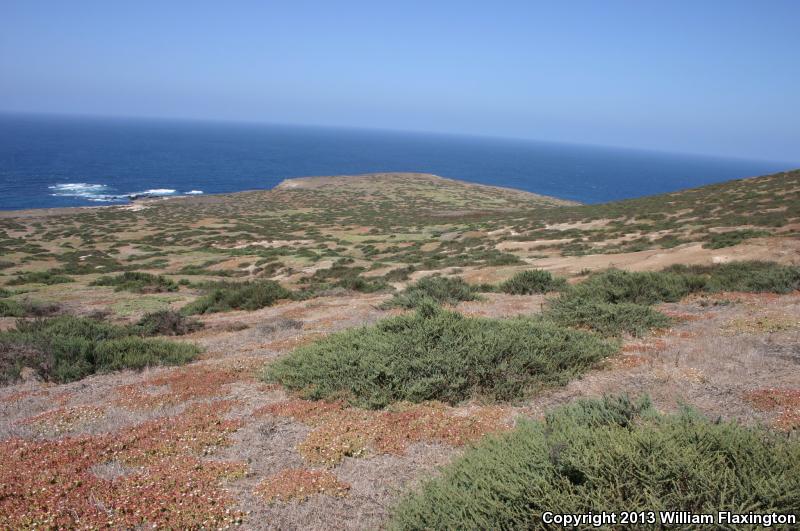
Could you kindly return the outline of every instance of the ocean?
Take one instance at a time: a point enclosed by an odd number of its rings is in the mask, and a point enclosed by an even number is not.
[[[366,130],[207,122],[0,115],[0,210],[122,204],[137,196],[204,194],[270,188],[290,177],[395,171],[400,172],[424,172],[479,183],[510,187],[587,203],[596,203],[672,191],[731,179],[791,169],[787,164],[579,145],[494,138]]]

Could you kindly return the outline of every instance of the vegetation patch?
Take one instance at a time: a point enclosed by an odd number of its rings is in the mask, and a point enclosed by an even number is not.
[[[715,233],[711,235],[707,242],[703,244],[704,248],[716,249],[728,247],[736,245],[748,239],[767,236],[771,235],[768,231],[747,229],[745,230],[737,230],[720,233]]]
[[[19,275],[14,279],[7,282],[7,285],[42,284],[51,285],[62,283],[68,283],[74,280],[70,277],[53,271],[34,271],[32,272],[26,272]]]
[[[125,272],[120,275],[114,276],[103,276],[94,281],[91,285],[98,286],[113,286],[115,291],[129,291],[135,293],[150,293],[173,292],[178,290],[178,284],[174,281],[163,276],[140,272]]]
[[[105,417],[106,412],[105,408],[97,406],[77,406],[73,407],[61,407],[49,410],[29,418],[23,420],[20,424],[30,426],[39,434],[51,436],[55,436],[70,432],[80,427]]]
[[[0,382],[7,383],[18,379],[23,366],[33,368],[41,378],[49,381],[64,382],[73,381],[94,373],[128,368],[139,369],[149,366],[182,364],[192,360],[199,352],[198,348],[190,344],[154,339],[146,339],[133,335],[135,331],[128,327],[119,326],[90,319],[66,316],[18,322],[15,329],[0,332]]]
[[[663,302],[676,302],[693,293],[732,291],[786,293],[800,287],[800,268],[772,263],[750,261],[708,266],[674,266],[660,272],[631,272],[613,269],[591,275],[584,281],[568,288],[557,298],[552,301],[544,314],[546,318],[562,325],[590,330],[606,336],[615,336],[626,334],[641,336],[651,329],[668,327],[673,321],[671,317],[653,309],[651,305]]]
[[[553,276],[549,271],[539,270],[525,270],[517,273],[506,281],[500,284],[498,288],[500,292],[517,295],[525,295],[545,293],[564,290],[567,286],[566,279]]]
[[[439,304],[455,305],[462,301],[470,301],[479,299],[476,289],[459,277],[428,276],[423,278],[412,284],[396,295],[383,306],[387,308],[397,307],[406,308],[415,308],[419,306],[425,301],[433,301]]]
[[[234,500],[223,490],[223,481],[244,476],[246,467],[243,463],[201,460],[201,456],[229,443],[229,437],[240,425],[238,421],[225,420],[223,416],[231,407],[232,403],[219,401],[192,407],[176,417],[155,419],[112,433],[36,441],[14,438],[0,442],[0,483],[3,487],[3,495],[0,499],[0,527],[7,529],[37,528],[41,527],[72,529],[167,527],[176,528],[220,528],[241,522],[243,514],[234,508]],[[92,473],[95,467],[110,462],[132,467],[130,473],[110,480]]]
[[[148,379],[141,383],[122,386],[117,389],[117,397],[113,404],[127,409],[138,410],[154,409],[168,406],[172,406],[192,400],[212,398],[221,395],[225,390],[225,386],[244,378],[248,370],[197,364],[190,366],[173,370],[165,374]],[[150,392],[147,387],[154,387],[159,389],[155,392]]]
[[[213,313],[240,310],[252,311],[273,305],[279,300],[291,297],[291,292],[277,282],[270,280],[262,280],[258,281],[236,282],[223,281],[210,284],[205,287],[206,294],[184,307],[181,312],[187,315]]]
[[[508,412],[498,407],[478,407],[466,415],[460,415],[454,410],[440,403],[432,402],[421,404],[397,403],[386,410],[374,411],[348,407],[342,402],[309,401],[294,399],[269,405],[256,412],[257,416],[265,414],[289,417],[314,427],[305,440],[299,444],[298,450],[308,462],[319,465],[335,466],[345,457],[360,457],[369,453],[402,455],[411,444],[422,442],[437,442],[454,446],[461,446],[473,442],[490,433],[510,428]]]
[[[196,319],[190,318],[178,312],[170,310],[164,310],[146,314],[133,326],[142,336],[179,336],[192,333],[203,328],[204,324]]]
[[[800,442],[758,429],[750,429],[733,423],[713,422],[688,409],[676,415],[660,415],[645,401],[634,403],[625,398],[607,398],[601,401],[579,401],[552,413],[542,422],[521,422],[515,430],[484,441],[444,469],[441,476],[424,484],[420,490],[397,505],[391,527],[395,529],[548,529],[541,519],[544,511],[572,514],[606,511],[638,511],[683,510],[697,514],[721,511],[795,514],[798,510],[796,494],[800,488]],[[686,530],[696,526],[676,526]]]
[[[310,399],[345,398],[354,404],[371,408],[380,408],[397,401],[421,402],[437,400],[453,404],[471,397],[485,397],[497,400],[513,400],[544,387],[563,384],[615,350],[616,346],[586,333],[565,328],[549,322],[523,318],[500,320],[467,317],[429,305],[413,314],[390,318],[375,325],[333,334],[316,343],[298,348],[288,356],[269,365],[265,372],[266,380],[276,381]]]
[[[314,495],[324,495],[336,497],[344,497],[349,493],[350,485],[337,479],[335,475],[329,471],[299,468],[289,468],[281,471],[267,478],[256,487],[256,493],[267,501],[303,501]]]
[[[788,293],[800,289],[800,266],[785,266],[773,262],[755,261],[743,261],[709,266],[673,266],[665,270],[666,273],[678,273],[690,278],[699,279],[694,281],[703,283],[693,291],[722,292],[728,291],[751,292]]]
[[[552,301],[545,313],[546,318],[560,325],[588,330],[607,337],[618,336],[625,334],[640,337],[655,328],[666,328],[672,323],[672,319],[648,306],[642,304],[628,303],[612,303],[578,297],[565,296]]]
[[[379,277],[366,278],[360,274],[366,269],[362,267],[349,267],[340,262],[329,268],[317,270],[312,276],[303,278],[300,282],[304,285],[303,290],[297,295],[303,298],[307,298],[336,288],[340,288],[365,293],[371,293],[393,289],[384,279]]]
[[[800,389],[786,389],[766,388],[753,390],[745,393],[744,398],[760,411],[777,411],[778,415],[775,421],[775,426],[784,431],[791,431],[800,427]]]

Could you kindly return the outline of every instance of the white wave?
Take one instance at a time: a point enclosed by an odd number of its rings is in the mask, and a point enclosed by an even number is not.
[[[108,189],[107,185],[102,184],[82,183],[61,183],[47,187],[54,191],[51,195],[56,196],[79,197],[87,197],[100,195]]]
[[[53,192],[49,195],[63,197],[76,197],[95,202],[123,202],[131,200],[152,197],[169,196],[176,193],[176,189],[158,188],[137,192],[115,193],[108,193],[114,191],[108,185],[95,183],[60,183],[47,187]],[[192,190],[187,194],[201,194],[204,192],[197,190]]]
[[[143,191],[145,192],[140,192],[140,194],[153,195],[169,195],[173,194],[177,191],[173,189],[151,189],[147,190]]]
[[[187,192],[183,195],[199,195],[204,193],[203,191],[199,190],[192,190]]]

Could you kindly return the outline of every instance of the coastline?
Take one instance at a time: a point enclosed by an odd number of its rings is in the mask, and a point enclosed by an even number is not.
[[[243,190],[232,192],[191,195],[158,196],[132,199],[127,203],[120,204],[33,208],[16,210],[0,210],[0,218],[51,216],[65,215],[81,211],[95,211],[99,209],[111,209],[141,211],[155,204],[178,201],[201,202],[235,196],[240,194],[267,193],[274,191],[313,189],[324,187],[344,187],[369,178],[373,183],[377,180],[392,180],[400,178],[435,183],[447,183],[485,190],[493,190],[539,201],[549,202],[554,206],[579,206],[583,204],[579,202],[513,188],[478,183],[426,173],[406,172],[378,172],[350,175],[327,175],[296,177],[284,179],[272,188]]]

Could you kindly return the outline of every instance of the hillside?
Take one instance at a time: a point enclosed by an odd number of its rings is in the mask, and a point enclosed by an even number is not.
[[[648,396],[659,414],[673,414],[685,403],[706,416],[758,427],[792,441],[800,429],[800,350],[800,170],[601,205],[584,205],[529,193],[412,173],[289,179],[273,190],[141,201],[125,206],[0,213],[0,460],[6,464],[0,475],[0,527],[200,526],[290,529],[371,528],[393,525],[403,528],[433,526],[430,514],[450,514],[410,498],[429,474],[453,461],[470,445],[493,433],[513,433],[579,399],[613,395]],[[425,487],[448,501],[448,484]],[[652,418],[629,404],[631,418]],[[651,275],[604,272],[612,267]],[[758,484],[788,484],[774,476]],[[449,472],[471,474],[468,464]]]

